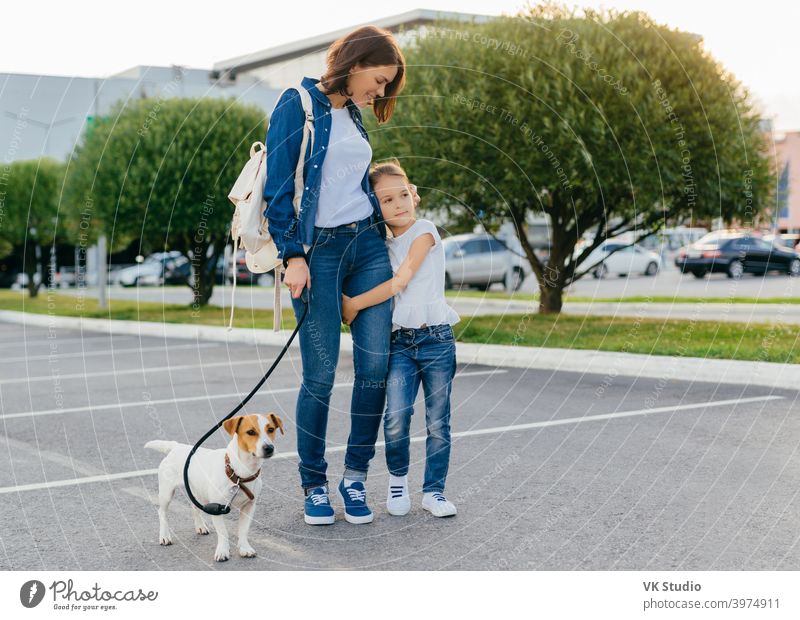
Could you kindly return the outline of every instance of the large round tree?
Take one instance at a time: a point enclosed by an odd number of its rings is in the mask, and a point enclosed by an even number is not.
[[[10,164],[2,192],[2,207],[0,211],[0,256],[4,256],[16,248],[21,248],[23,256],[23,270],[27,277],[27,286],[30,297],[36,297],[40,285],[49,286],[54,275],[50,272],[50,251],[55,244],[63,241],[65,234],[65,220],[58,206],[64,179],[64,167],[62,163],[48,158],[35,160],[19,160]],[[42,282],[37,284],[35,277],[37,266],[41,268]]]
[[[213,268],[224,251],[233,209],[227,195],[248,157],[251,144],[265,137],[266,115],[257,107],[238,103],[232,99],[144,99],[131,102],[120,102],[108,116],[95,122],[68,164],[67,201],[72,212],[73,236],[83,232],[93,241],[101,232],[109,238],[109,252],[124,248],[138,239],[141,253],[179,249],[191,258],[193,277],[189,280],[194,292],[194,304],[206,305],[213,291]]]
[[[478,219],[490,231],[511,220],[540,286],[540,312],[560,312],[564,288],[587,272],[586,257],[607,238],[630,232],[636,241],[664,226],[719,217],[748,225],[769,200],[771,174],[758,115],[745,88],[704,50],[700,37],[656,24],[644,13],[580,13],[550,4],[482,24],[442,23],[425,31],[406,50],[409,82],[391,123],[375,132],[376,157],[398,156],[423,193],[424,205],[444,208],[456,219]],[[538,259],[528,238],[526,222],[536,216],[546,215],[552,229],[548,263]],[[591,234],[590,243],[576,245]]]

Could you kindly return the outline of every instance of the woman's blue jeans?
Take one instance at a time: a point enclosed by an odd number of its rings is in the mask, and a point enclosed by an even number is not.
[[[308,314],[299,334],[302,363],[302,383],[296,406],[297,444],[301,482],[305,490],[327,484],[326,439],[331,393],[335,381],[340,346],[342,293],[355,297],[392,278],[392,273],[385,242],[368,218],[355,224],[329,228],[315,228],[313,243],[308,254],[311,282]],[[370,460],[373,456],[385,401],[385,393],[391,331],[391,299],[360,312],[352,324],[354,375],[350,413],[350,430],[345,457],[345,477],[365,481]],[[295,315],[299,319],[303,310],[301,299],[292,299]]]
[[[452,327],[446,324],[414,329],[399,329],[392,334],[389,368],[387,382],[387,404],[384,422],[387,468],[393,476],[406,476],[409,466],[409,435],[415,400],[421,383],[424,391],[427,434],[426,443],[426,462],[423,486],[423,492],[444,491],[448,468],[451,442],[450,431],[450,403],[452,383],[456,368],[455,345]]]

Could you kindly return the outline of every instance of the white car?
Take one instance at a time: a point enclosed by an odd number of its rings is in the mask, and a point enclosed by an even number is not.
[[[17,274],[16,279],[14,283],[11,287],[13,289],[23,289],[28,287],[28,276],[26,272],[21,272]],[[33,278],[34,284],[37,286],[41,284],[41,274],[37,271],[36,271]]]
[[[514,239],[502,242],[487,234],[461,234],[443,239],[446,265],[445,286],[450,289],[455,285],[473,286],[486,291],[493,283],[502,283],[508,291],[517,291],[530,271],[527,261],[522,257],[518,242]]]
[[[164,284],[164,276],[165,268],[172,265],[178,259],[183,255],[178,251],[154,253],[145,258],[140,264],[118,270],[116,276],[116,281],[121,285],[125,287],[131,287],[140,285],[153,286],[159,286]]]
[[[604,242],[590,254],[588,258],[581,265],[581,269],[590,269],[592,274],[596,278],[602,278],[609,274],[626,275],[636,273],[654,277],[661,269],[662,263],[660,255],[650,251],[637,244],[631,245],[627,243],[613,240],[609,240]]]

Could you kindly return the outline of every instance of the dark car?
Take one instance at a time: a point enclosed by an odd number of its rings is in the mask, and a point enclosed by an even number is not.
[[[704,277],[706,273],[724,273],[731,278],[740,278],[745,272],[762,275],[770,271],[779,271],[792,276],[800,276],[800,254],[789,248],[774,245],[757,236],[745,233],[729,231],[718,231],[707,235],[692,244],[681,249],[675,260],[676,266],[684,273],[691,273],[698,278]]]
[[[232,283],[234,272],[237,279],[237,285],[253,285],[272,286],[274,283],[274,277],[272,272],[260,273],[251,272],[247,266],[246,261],[246,250],[240,249],[237,254],[235,270],[231,264],[226,277],[226,281]]]
[[[15,269],[3,263],[4,264],[0,264],[0,288],[9,288],[16,282],[19,271],[18,269]]]
[[[257,274],[250,271],[246,265],[245,250],[240,249],[237,254],[235,263],[235,267],[232,267],[228,274],[227,281],[232,282],[234,273],[237,280],[237,284],[242,285],[256,285],[261,274]]]
[[[214,271],[214,278],[215,284],[225,284],[226,261],[224,255],[223,255],[218,258],[217,264]]]
[[[164,284],[187,284],[191,274],[191,262],[184,256],[180,256],[164,263],[163,280]]]

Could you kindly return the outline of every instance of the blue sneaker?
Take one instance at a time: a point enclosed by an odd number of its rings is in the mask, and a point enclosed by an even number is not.
[[[305,499],[304,515],[304,519],[307,524],[314,525],[322,525],[333,524],[335,520],[335,515],[334,510],[330,503],[327,486],[325,485],[311,489]]]
[[[363,482],[357,481],[352,482],[349,486],[345,486],[343,479],[338,486],[338,493],[344,504],[345,510],[345,518],[347,522],[355,524],[364,524],[373,522],[373,514],[366,504],[366,491]]]

